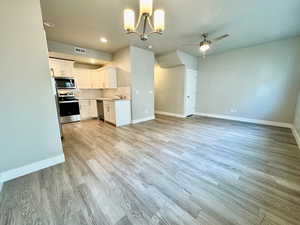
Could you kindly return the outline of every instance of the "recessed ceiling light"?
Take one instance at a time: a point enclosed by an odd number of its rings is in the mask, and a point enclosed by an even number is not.
[[[108,41],[105,37],[101,37],[100,40],[100,42],[105,43],[109,42]]]
[[[149,49],[153,49],[151,48],[154,46],[150,45],[148,47]]]

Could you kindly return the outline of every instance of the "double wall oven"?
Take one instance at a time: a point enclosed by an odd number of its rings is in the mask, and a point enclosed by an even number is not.
[[[70,77],[56,77],[55,80],[57,90],[58,94],[58,102],[59,108],[60,122],[63,123],[68,123],[73,122],[80,121],[80,113],[79,100],[75,97],[75,93],[77,90],[76,86],[75,79]]]

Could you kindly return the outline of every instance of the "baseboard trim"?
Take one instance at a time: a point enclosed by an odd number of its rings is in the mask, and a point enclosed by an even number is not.
[[[155,111],[156,114],[170,116],[181,118],[185,118],[186,116],[185,115],[172,113],[161,111]]]
[[[278,122],[274,121],[261,120],[245,118],[241,117],[230,116],[218,114],[197,113],[196,113],[194,114],[197,115],[207,117],[222,119],[236,121],[252,123],[257,124],[274,126],[278,127],[291,128],[292,130],[293,126],[293,125],[289,123]]]
[[[295,126],[293,126],[292,131],[296,141],[299,149],[300,149],[300,136]]]
[[[154,120],[155,118],[155,116],[150,116],[152,117],[141,118],[143,119],[132,120],[132,124],[135,124],[148,121],[150,120]]]
[[[64,154],[61,154],[61,155],[47,159],[43,160],[27,165],[14,169],[9,170],[1,173],[0,175],[1,181],[0,179],[0,183],[3,183],[10,180],[38,171],[55,165],[65,162],[65,159]]]

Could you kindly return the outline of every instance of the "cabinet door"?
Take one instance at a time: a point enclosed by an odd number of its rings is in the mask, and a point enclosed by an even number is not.
[[[89,116],[92,118],[94,118],[98,117],[97,105],[97,101],[95,100],[90,100]]]
[[[63,77],[72,77],[73,75],[73,61],[71,61],[55,59],[50,58],[49,61],[50,70],[53,72],[54,76]]]
[[[116,124],[116,112],[115,101],[111,101],[109,102],[110,114],[110,121],[108,122],[112,122],[110,123]]]
[[[72,77],[73,75],[73,71],[74,63],[73,61],[69,61],[61,60],[60,64],[61,62],[60,70],[61,68],[61,74],[65,75],[63,76]]]
[[[88,70],[79,68],[75,68],[74,71],[74,75],[76,79],[78,89],[88,89],[92,88],[91,76]]]
[[[105,88],[117,88],[116,70],[116,68],[113,68],[111,67],[106,69],[105,70]]]
[[[81,100],[79,101],[80,109],[80,115],[82,120],[87,119],[89,118],[90,110],[90,105],[89,101],[91,100]]]
[[[92,88],[97,89],[103,88],[102,87],[102,82],[101,75],[101,71],[97,71],[97,70],[95,71],[91,70],[91,76]]]
[[[61,70],[60,67],[60,65],[56,59],[49,58],[49,65],[51,73],[53,76],[60,76],[58,75],[60,70]]]
[[[116,124],[115,107],[115,102],[113,101],[105,101],[103,102],[104,110],[104,120],[113,124]]]
[[[109,122],[110,120],[110,112],[109,108],[110,108],[109,106],[109,102],[107,101],[103,101],[104,115],[104,120]]]

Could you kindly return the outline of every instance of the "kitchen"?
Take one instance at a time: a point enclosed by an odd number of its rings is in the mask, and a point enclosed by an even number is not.
[[[117,127],[126,125],[131,123],[131,95],[130,86],[122,86],[118,85],[118,68],[112,65],[102,66],[84,63],[67,59],[49,58],[50,71],[55,83],[57,95],[57,100],[59,119],[61,124],[80,121],[97,118],[113,125]]]

